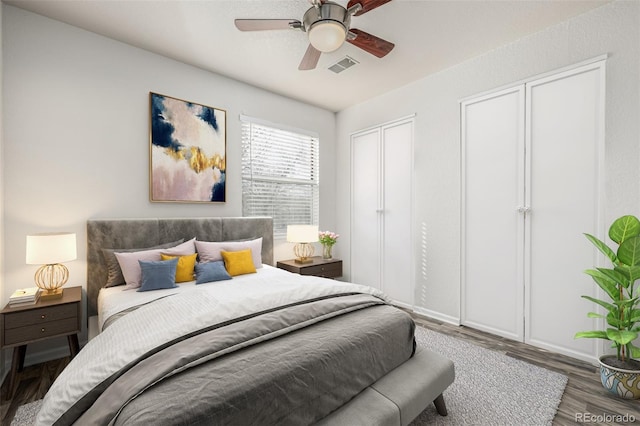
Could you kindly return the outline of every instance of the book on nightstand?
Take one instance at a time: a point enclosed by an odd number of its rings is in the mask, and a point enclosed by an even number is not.
[[[20,306],[25,306],[34,304],[37,302],[41,292],[41,289],[37,287],[32,287],[30,288],[18,289],[10,296],[9,301],[9,306],[13,307]]]

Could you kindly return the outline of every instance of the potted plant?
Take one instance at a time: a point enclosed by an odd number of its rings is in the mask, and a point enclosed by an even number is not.
[[[574,336],[578,338],[596,338],[611,341],[612,347],[617,351],[616,355],[604,355],[600,357],[600,369],[602,385],[609,391],[627,399],[640,399],[640,348],[633,344],[640,334],[640,294],[636,284],[640,276],[640,220],[633,215],[626,215],[615,220],[609,228],[609,237],[617,246],[615,251],[602,241],[590,234],[585,234],[589,241],[612,262],[613,268],[603,268],[589,269],[585,271],[605,293],[610,300],[606,301],[588,296],[581,296],[605,309],[606,315],[590,312],[588,318],[603,318],[607,324],[607,329],[579,332]]]

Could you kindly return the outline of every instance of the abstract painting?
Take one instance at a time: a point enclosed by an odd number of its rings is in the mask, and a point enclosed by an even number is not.
[[[154,202],[225,202],[226,164],[226,111],[219,109],[163,95],[150,92],[150,199]]]

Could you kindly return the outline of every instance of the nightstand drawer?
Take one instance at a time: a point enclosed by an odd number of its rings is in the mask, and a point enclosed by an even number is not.
[[[342,275],[342,261],[333,262],[321,265],[317,265],[305,267],[300,269],[300,275],[310,275],[328,278],[338,277]]]
[[[77,322],[78,308],[77,303],[69,303],[67,304],[40,308],[4,314],[5,331],[16,328],[47,323],[63,319],[71,319]]]
[[[73,317],[54,321],[47,321],[46,323],[15,328],[5,330],[4,341],[4,345],[12,345],[20,343],[32,341],[57,335],[75,333],[79,331],[77,318]]]

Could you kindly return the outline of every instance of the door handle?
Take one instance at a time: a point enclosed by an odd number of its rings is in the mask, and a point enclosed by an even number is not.
[[[531,208],[528,206],[518,206],[517,209],[518,212],[521,213],[526,213],[530,212]]]

